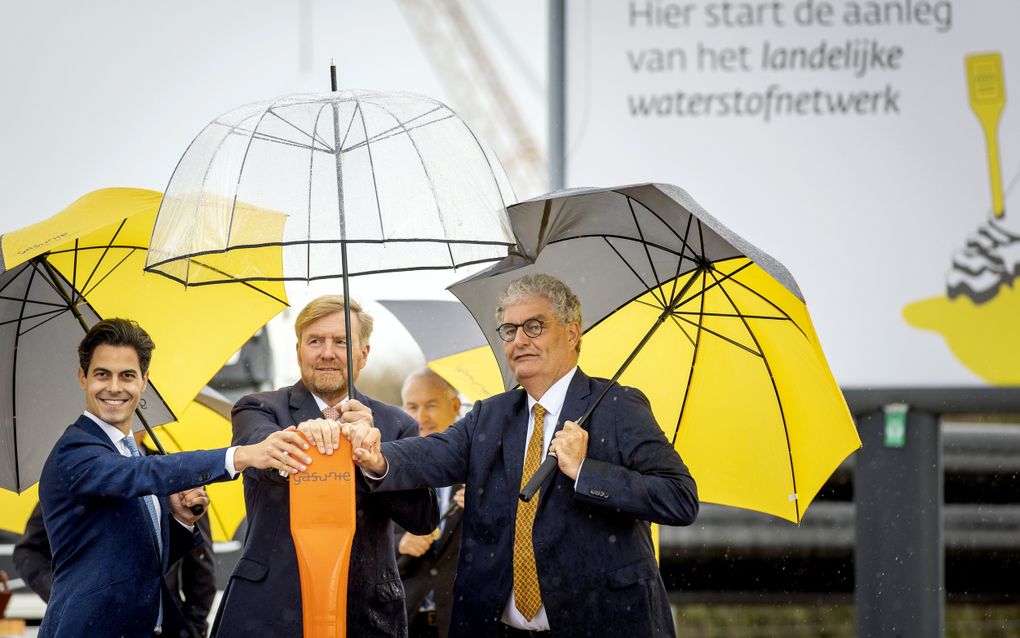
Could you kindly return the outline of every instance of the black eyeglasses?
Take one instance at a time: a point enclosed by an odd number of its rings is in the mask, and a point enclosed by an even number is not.
[[[544,322],[538,319],[533,318],[527,320],[522,324],[504,323],[497,327],[497,332],[500,338],[505,342],[511,342],[515,340],[518,328],[523,328],[525,334],[531,338],[537,338],[542,334],[544,327]]]

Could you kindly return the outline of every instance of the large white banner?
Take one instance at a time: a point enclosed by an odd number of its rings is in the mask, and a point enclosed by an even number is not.
[[[1020,100],[1009,102],[1009,94],[1020,96],[1020,4],[1014,0],[783,0],[768,2],[676,2],[665,0],[572,0],[567,7],[567,186],[663,181],[680,185],[724,223],[785,264],[799,282],[836,378],[845,387],[1020,385],[1020,259]]]

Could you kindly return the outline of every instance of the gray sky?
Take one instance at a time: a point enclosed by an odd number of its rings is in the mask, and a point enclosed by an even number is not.
[[[260,0],[162,3],[131,0],[98,0],[87,3],[21,0],[0,4],[0,86],[5,87],[0,120],[3,143],[0,153],[0,234],[51,216],[85,193],[104,187],[123,186],[164,189],[180,155],[197,132],[213,118],[239,105],[288,93],[327,90],[329,58],[337,59],[341,88],[390,89],[422,93],[443,100],[461,112],[466,106],[452,101],[395,0],[352,1],[298,0],[287,2]],[[464,3],[465,10],[509,90],[518,97],[528,124],[544,148],[545,122],[546,6],[541,0],[508,3],[488,0]]]

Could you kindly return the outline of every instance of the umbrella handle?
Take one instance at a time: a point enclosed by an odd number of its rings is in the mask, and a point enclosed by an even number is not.
[[[519,494],[520,501],[529,502],[534,496],[542,485],[557,468],[558,461],[555,453],[550,452],[528,482],[521,490]]]

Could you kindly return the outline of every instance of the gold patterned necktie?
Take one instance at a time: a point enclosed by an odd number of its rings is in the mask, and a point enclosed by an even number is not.
[[[537,493],[529,502],[518,501],[515,528],[513,566],[513,589],[516,607],[527,620],[533,619],[543,604],[539,586],[533,544],[532,531],[539,501]],[[545,410],[539,403],[534,408],[534,429],[527,448],[521,482],[521,488],[525,485],[540,466],[544,438],[543,429]]]

